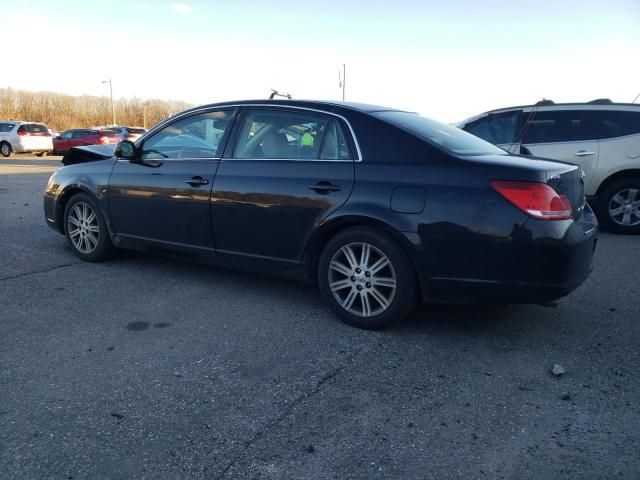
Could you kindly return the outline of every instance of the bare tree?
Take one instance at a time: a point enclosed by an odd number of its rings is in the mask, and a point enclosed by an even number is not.
[[[10,88],[0,88],[0,120],[21,120],[45,123],[49,128],[60,131],[72,128],[85,128],[101,125],[108,125],[111,121],[111,110],[110,101],[108,97],[82,96],[74,96],[53,92],[34,92],[17,90]],[[116,114],[119,124],[133,126],[141,126],[144,122],[149,127],[186,108],[191,105],[181,101],[143,100],[137,98],[116,100],[115,105]]]

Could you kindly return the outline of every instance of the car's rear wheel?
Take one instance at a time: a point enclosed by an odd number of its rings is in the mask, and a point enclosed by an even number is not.
[[[5,157],[10,157],[12,153],[12,149],[10,144],[6,142],[1,142],[0,145],[0,154]]]
[[[416,295],[416,280],[408,257],[393,239],[375,229],[363,227],[356,227],[342,232],[329,241],[320,257],[318,268],[318,282],[322,293],[334,312],[346,323],[359,328],[372,329],[379,329],[387,327],[403,319],[414,307]]]
[[[615,233],[624,234],[640,234],[640,176],[615,181],[604,189],[599,197],[598,206],[599,220],[604,229]]]
[[[37,151],[36,156],[41,157],[45,156],[46,154],[46,152],[38,152]]]
[[[65,209],[64,219],[65,233],[68,241],[76,255],[83,260],[93,262],[103,261],[111,256],[113,248],[103,215],[95,201],[88,194],[75,194],[68,202]]]

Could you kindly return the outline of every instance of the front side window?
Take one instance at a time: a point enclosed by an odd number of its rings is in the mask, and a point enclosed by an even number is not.
[[[193,115],[176,121],[164,127],[144,142],[142,149],[142,159],[186,159],[219,158],[222,152],[221,141],[233,115],[233,110],[220,110]]]
[[[495,145],[515,143],[516,139],[519,115],[519,112],[511,112],[507,114],[490,114],[486,117],[465,128],[464,130]]]
[[[384,111],[373,114],[379,118],[447,151],[460,155],[470,155],[470,156],[495,154],[506,155],[505,151],[480,138],[455,127],[413,113],[398,111]]]
[[[541,112],[525,113],[526,123],[524,127],[523,143],[528,144],[561,142],[578,141],[586,139],[582,112],[579,110],[567,110],[565,111],[545,111]]]
[[[249,110],[240,127],[238,140],[233,154],[233,158],[246,159],[319,159],[322,147],[322,143],[329,123],[326,118],[311,114],[286,111],[258,110]],[[338,139],[335,129],[332,140],[335,144],[332,151],[322,152],[326,155],[338,157],[340,153],[337,143]]]

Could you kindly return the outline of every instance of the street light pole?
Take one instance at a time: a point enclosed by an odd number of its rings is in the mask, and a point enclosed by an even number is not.
[[[341,87],[342,91],[342,100],[345,101],[345,97],[346,77],[346,66],[347,65],[343,64],[342,74],[341,76],[339,71],[339,86]]]
[[[112,125],[116,125],[115,113],[115,109],[114,105],[112,87],[112,80],[110,79],[102,82],[103,84],[108,83],[109,83],[110,92],[110,96],[112,115]]]

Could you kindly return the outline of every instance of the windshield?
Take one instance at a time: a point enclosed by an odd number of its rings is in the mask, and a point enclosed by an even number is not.
[[[414,113],[394,111],[375,112],[376,116],[442,148],[458,155],[479,155],[498,154],[505,155],[505,151],[483,140],[457,128],[419,115]]]

